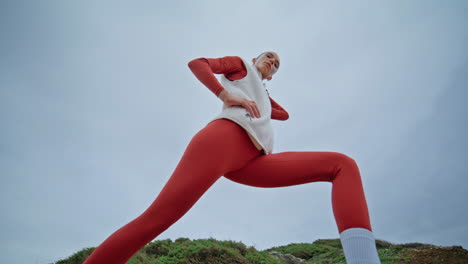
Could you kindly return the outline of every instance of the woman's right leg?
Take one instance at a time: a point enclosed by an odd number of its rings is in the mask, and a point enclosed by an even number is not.
[[[124,264],[129,259],[140,249],[168,228],[184,215],[215,182],[226,172],[239,169],[261,154],[255,147],[243,128],[230,120],[220,119],[210,123],[193,137],[172,175],[152,204],[138,217],[116,231],[94,250],[83,264]]]

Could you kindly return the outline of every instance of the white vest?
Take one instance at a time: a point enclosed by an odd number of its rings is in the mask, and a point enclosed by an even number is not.
[[[232,81],[228,80],[223,74],[219,80],[222,85],[230,94],[249,100],[255,101],[260,112],[260,118],[253,117],[243,106],[234,106],[228,107],[223,103],[222,112],[209,122],[211,122],[218,119],[225,118],[233,121],[245,129],[248,133],[254,144],[261,147],[266,155],[271,154],[273,149],[274,133],[271,123],[271,104],[268,93],[265,88],[262,81],[261,74],[254,65],[243,59],[242,59],[247,70],[247,74],[243,79]]]

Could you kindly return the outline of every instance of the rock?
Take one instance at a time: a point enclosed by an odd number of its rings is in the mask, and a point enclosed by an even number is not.
[[[307,264],[307,261],[303,259],[299,258],[296,257],[290,254],[284,254],[274,251],[270,252],[268,254],[278,259],[279,260],[284,262],[284,264]]]

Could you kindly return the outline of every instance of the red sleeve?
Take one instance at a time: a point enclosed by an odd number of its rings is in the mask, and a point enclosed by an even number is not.
[[[281,120],[287,120],[289,117],[289,115],[287,111],[286,111],[277,103],[270,97],[269,96],[272,108],[271,117],[272,119]]]
[[[190,69],[200,82],[201,82],[208,88],[217,96],[224,90],[223,86],[219,82],[214,74],[224,74],[228,79],[233,80],[244,78],[247,73],[246,69],[243,63],[241,58],[237,56],[227,56],[220,58],[201,58],[195,59],[189,62],[188,66]]]

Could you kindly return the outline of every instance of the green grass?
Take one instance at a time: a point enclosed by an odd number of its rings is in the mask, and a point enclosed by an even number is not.
[[[290,254],[294,256],[305,260],[310,264],[346,264],[340,240],[338,239],[323,239],[317,240],[312,243],[295,243],[271,248],[261,251],[256,250],[254,247],[248,247],[241,242],[231,241],[219,241],[212,238],[191,240],[187,238],[179,238],[174,241],[169,239],[163,240],[157,240],[148,244],[134,255],[126,264],[243,264],[284,264],[268,253],[274,251],[284,254]],[[407,249],[413,247],[411,244],[399,245],[395,245],[385,241],[376,240],[379,255],[383,264],[397,264],[409,257],[405,253]],[[82,264],[95,248],[84,248],[66,259],[55,262],[55,264]],[[416,242],[415,247],[420,246]]]

